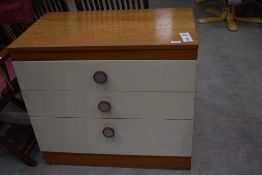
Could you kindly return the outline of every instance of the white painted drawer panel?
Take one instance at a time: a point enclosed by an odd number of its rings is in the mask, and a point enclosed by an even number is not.
[[[31,119],[35,132],[41,151],[60,152],[83,153],[110,154],[137,155],[175,156],[191,156],[192,142],[192,138],[193,120],[154,120],[132,119],[100,119],[70,118],[47,118],[43,117],[41,118],[31,118]],[[115,136],[112,138],[105,138],[102,134],[103,127],[112,127],[115,131]]]
[[[62,91],[23,91],[23,95],[30,116],[46,116],[65,117],[108,118],[153,118],[176,119],[192,119],[194,114],[194,93],[186,92],[84,92]],[[108,112],[102,112],[97,108],[100,101],[108,101],[111,105],[111,110]]]
[[[94,61],[88,60],[90,61],[28,61],[24,62],[22,61],[14,62],[15,69],[21,89],[24,90],[66,90],[89,91],[195,91],[196,60],[175,60],[167,61],[169,60],[161,61],[154,60],[140,61]],[[108,79],[105,84],[98,84],[93,80],[93,76],[96,71],[102,71],[106,72]]]

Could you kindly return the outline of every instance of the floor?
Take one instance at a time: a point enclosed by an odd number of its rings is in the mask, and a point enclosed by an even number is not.
[[[25,165],[11,155],[0,149],[0,175],[42,175],[46,174],[51,175],[65,175],[70,174],[79,175],[90,174],[94,175],[98,174],[115,175],[188,175],[258,175],[262,174],[262,81],[262,50],[261,46],[262,42],[262,25],[239,23],[239,31],[235,32],[229,32],[226,28],[224,22],[221,23],[202,25],[197,24],[197,29],[199,36],[199,50],[197,74],[197,87],[194,126],[192,171],[158,170],[133,169],[123,168],[107,168],[72,166],[63,166],[47,165],[42,162],[40,153],[36,150],[34,155],[40,164],[35,168],[31,168]],[[211,6],[217,6],[217,2],[211,2],[199,5],[194,4],[193,0],[150,0],[151,7],[193,7],[196,18],[206,16],[205,9]]]

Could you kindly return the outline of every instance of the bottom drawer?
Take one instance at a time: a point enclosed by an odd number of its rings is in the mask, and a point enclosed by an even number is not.
[[[191,156],[192,140],[193,120],[156,120],[134,119],[97,119],[75,118],[58,118],[40,117],[38,118],[31,118],[32,123],[41,151],[52,152],[88,153],[101,154],[141,155],[170,156]],[[114,136],[110,138],[105,137],[103,134],[103,129],[108,136],[113,133],[111,129],[114,129]],[[104,130],[105,127],[109,130]]]

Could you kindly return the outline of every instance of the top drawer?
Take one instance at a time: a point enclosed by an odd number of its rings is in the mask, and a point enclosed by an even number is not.
[[[150,61],[90,61],[20,61],[14,62],[15,69],[20,86],[22,90],[39,90],[84,91],[195,91],[196,61],[194,60]],[[99,71],[103,71],[106,75],[106,81],[103,83],[98,83],[94,81],[94,74]],[[97,81],[101,81],[105,78],[104,74],[96,74]]]

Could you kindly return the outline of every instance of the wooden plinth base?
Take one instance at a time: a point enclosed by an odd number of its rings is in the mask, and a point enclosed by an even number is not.
[[[118,155],[96,154],[91,154],[69,153],[65,153],[47,152],[43,152],[43,158],[47,164],[55,164],[72,165],[95,166],[117,167],[136,168],[142,168],[165,169],[181,169],[179,170],[191,169],[191,157],[183,157],[161,156],[145,156],[123,155]]]

